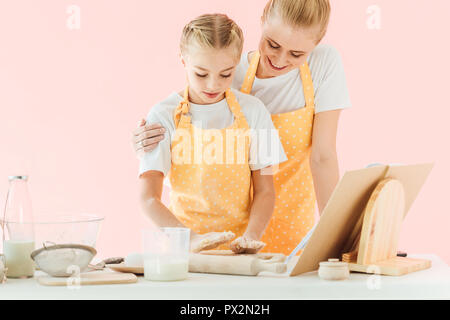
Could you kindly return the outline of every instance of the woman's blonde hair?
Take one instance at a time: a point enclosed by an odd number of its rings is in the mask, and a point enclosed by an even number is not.
[[[275,15],[278,15],[283,21],[292,26],[297,27],[309,27],[319,25],[320,27],[317,43],[320,42],[326,33],[330,17],[331,10],[329,0],[272,0],[267,3],[263,13],[262,20],[264,22]]]
[[[237,57],[239,58],[242,54],[244,39],[242,30],[234,21],[224,14],[206,14],[198,17],[189,23],[184,27],[180,43],[181,53],[187,52],[190,45],[195,44],[210,48],[221,49],[230,47],[231,45],[235,45],[237,50]]]

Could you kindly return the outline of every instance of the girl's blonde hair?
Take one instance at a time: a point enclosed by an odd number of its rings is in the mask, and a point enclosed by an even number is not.
[[[224,14],[206,14],[196,18],[184,27],[180,44],[181,53],[187,52],[190,45],[195,44],[210,48],[221,49],[230,47],[232,45],[236,46],[238,59],[241,56],[243,48],[244,39],[242,30],[234,21]]]
[[[320,42],[326,33],[330,17],[331,10],[329,0],[272,0],[267,3],[263,13],[262,20],[264,22],[275,15],[278,15],[283,21],[292,26],[297,27],[309,27],[319,25],[320,27],[317,43]]]

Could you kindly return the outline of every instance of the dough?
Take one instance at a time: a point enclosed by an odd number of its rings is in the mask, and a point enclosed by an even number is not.
[[[192,248],[193,253],[197,253],[204,250],[208,250],[217,248],[217,247],[230,241],[236,236],[233,232],[223,232],[221,233],[213,233],[207,234],[205,238],[201,240],[198,244],[195,244]]]
[[[244,253],[249,254],[255,254],[260,250],[266,245],[264,242],[250,239],[243,237],[239,237],[230,244],[230,246],[231,250],[235,253],[242,254]]]

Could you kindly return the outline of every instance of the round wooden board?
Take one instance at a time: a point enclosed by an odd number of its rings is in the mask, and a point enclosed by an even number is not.
[[[393,179],[385,179],[379,183],[373,192],[366,206],[364,213],[364,217],[359,246],[357,263],[365,265],[392,258],[396,256],[398,241],[401,225],[405,211],[405,195],[404,188],[400,181]]]

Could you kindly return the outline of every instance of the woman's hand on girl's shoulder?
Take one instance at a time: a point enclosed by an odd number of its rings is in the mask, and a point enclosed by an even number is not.
[[[158,143],[164,139],[164,134],[167,130],[159,124],[156,123],[147,125],[145,119],[142,119],[139,124],[138,128],[135,129],[132,134],[132,145],[134,150],[139,157],[145,153],[153,150],[157,147]]]

